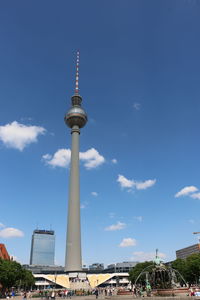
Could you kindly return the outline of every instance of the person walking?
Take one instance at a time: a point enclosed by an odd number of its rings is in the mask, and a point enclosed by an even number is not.
[[[96,299],[98,299],[98,295],[99,295],[98,289],[95,290]]]

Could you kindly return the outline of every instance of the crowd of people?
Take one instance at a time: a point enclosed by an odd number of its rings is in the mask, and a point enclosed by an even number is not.
[[[94,295],[96,296],[96,300],[100,295],[102,299],[103,298],[107,296],[111,296],[114,294],[116,294],[116,290],[113,288],[97,288],[93,290],[66,290],[68,289],[62,290],[55,290],[57,291],[51,290],[43,290],[39,291],[39,295],[41,299],[50,299],[61,298],[65,299],[67,298],[71,298],[72,296],[79,295],[85,296]]]
[[[39,291],[40,298],[43,299],[43,298],[46,299],[55,299],[57,297],[65,299],[67,298],[71,298],[72,294],[73,296],[73,291],[65,289],[66,290],[60,290],[56,291],[52,290],[47,290]]]
[[[119,291],[124,292],[128,292],[127,287],[126,289],[113,287],[103,288],[104,287],[100,287],[92,290],[86,290],[82,289],[78,290],[60,289],[60,290],[49,289],[37,291],[22,291],[19,293],[17,293],[17,296],[21,296],[21,300],[27,300],[33,297],[34,298],[36,297],[45,300],[55,300],[56,298],[67,299],[67,298],[71,299],[72,296],[87,296],[91,295],[95,296],[96,299],[101,298],[99,299],[104,299],[107,297],[118,295]],[[129,292],[133,297],[134,298],[144,297],[151,296],[151,292],[150,294],[148,294],[146,289],[142,286],[136,287],[133,285]],[[195,287],[190,287],[190,288],[189,292],[187,296],[199,296],[200,298],[200,289]],[[3,298],[10,299],[14,299],[16,295],[15,291],[13,290],[11,291],[6,291],[3,296]]]

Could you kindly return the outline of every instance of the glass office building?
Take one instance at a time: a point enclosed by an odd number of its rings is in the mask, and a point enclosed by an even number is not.
[[[53,230],[38,230],[38,229],[33,231],[31,246],[30,265],[40,265],[47,266],[54,265],[55,247],[55,235]]]

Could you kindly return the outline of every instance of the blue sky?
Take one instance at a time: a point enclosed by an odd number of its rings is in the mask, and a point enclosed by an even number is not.
[[[8,251],[24,264],[29,262],[31,235],[36,226],[42,229],[54,228],[56,235],[56,264],[64,264],[69,166],[69,151],[71,144],[71,135],[63,120],[65,112],[69,109],[75,85],[75,70],[76,50],[80,49],[80,93],[83,98],[83,106],[90,120],[81,132],[81,160],[80,165],[81,187],[82,242],[83,262],[87,264],[98,262],[110,263],[131,260],[143,260],[151,257],[157,247],[165,261],[175,259],[175,250],[196,243],[197,237],[191,233],[200,229],[199,213],[200,203],[199,157],[200,149],[199,135],[200,119],[200,39],[200,3],[194,0],[166,1],[125,0],[95,1],[90,0],[78,1],[2,0],[0,4],[0,159],[0,190],[1,194],[0,241],[6,244]]]

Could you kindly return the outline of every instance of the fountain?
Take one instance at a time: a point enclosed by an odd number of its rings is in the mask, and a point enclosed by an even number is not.
[[[135,282],[135,286],[136,290],[140,291],[142,290],[146,292],[147,296],[153,295],[168,296],[173,296],[182,294],[183,295],[188,295],[189,291],[186,281],[180,273],[169,265],[164,265],[162,260],[158,257],[158,249],[156,249],[156,255],[152,265],[150,265],[144,269],[142,271],[136,279]]]

